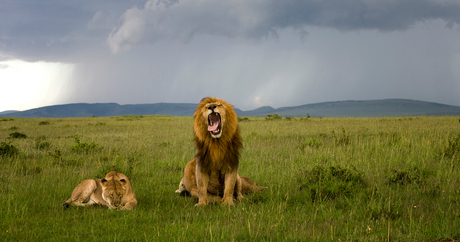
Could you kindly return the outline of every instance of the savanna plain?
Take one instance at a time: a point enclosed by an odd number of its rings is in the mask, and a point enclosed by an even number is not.
[[[240,161],[239,174],[250,178],[258,184],[269,188],[261,193],[246,194],[247,199],[230,207],[214,204],[204,207],[194,207],[196,200],[175,193],[187,162],[194,157],[193,117],[135,116],[73,118],[0,118],[0,241],[7,241],[435,241],[460,241],[460,120],[458,116],[432,117],[330,118],[288,118],[275,115],[267,117],[243,117],[239,119],[244,145]],[[113,169],[122,172],[130,178],[139,203],[136,209],[129,211],[116,211],[100,206],[63,208],[62,205],[79,182],[87,178],[101,178]]]

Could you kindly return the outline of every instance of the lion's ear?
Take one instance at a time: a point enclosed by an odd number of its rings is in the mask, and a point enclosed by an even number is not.
[[[209,97],[205,97],[201,99],[200,103],[206,100],[207,99],[211,98],[208,96]]]
[[[107,181],[107,179],[103,178],[101,180],[102,184],[103,183]]]

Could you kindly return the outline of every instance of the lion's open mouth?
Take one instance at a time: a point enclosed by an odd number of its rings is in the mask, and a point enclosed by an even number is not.
[[[214,112],[208,116],[208,131],[215,135],[219,134],[221,131],[221,119],[219,114]]]

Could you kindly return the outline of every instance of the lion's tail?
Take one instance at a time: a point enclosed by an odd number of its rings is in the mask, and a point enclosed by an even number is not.
[[[260,186],[256,184],[249,178],[244,176],[240,176],[242,184],[242,193],[245,194],[251,192],[260,192],[266,189],[268,189],[268,187],[266,187]]]

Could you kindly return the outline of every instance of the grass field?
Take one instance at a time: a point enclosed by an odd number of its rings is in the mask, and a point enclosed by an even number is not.
[[[460,117],[342,118],[255,118],[241,119],[240,123],[244,144],[238,174],[249,177],[258,184],[270,187],[262,193],[245,195],[249,199],[230,208],[216,204],[201,208],[194,207],[195,201],[189,197],[182,197],[175,193],[186,163],[194,157],[193,130],[193,118],[156,116],[107,117],[46,119],[0,118],[0,241],[261,241],[460,241]],[[64,210],[62,205],[77,184],[85,178],[100,178],[113,169],[128,175],[140,204],[134,211],[116,211],[97,206],[88,208],[74,207]]]

